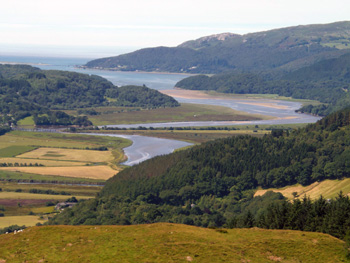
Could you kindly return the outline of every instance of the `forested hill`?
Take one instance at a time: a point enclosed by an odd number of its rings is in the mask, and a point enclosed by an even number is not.
[[[177,83],[176,87],[195,90],[213,90],[224,93],[247,94],[274,94],[301,99],[310,99],[319,101],[328,104],[315,107],[304,108],[303,111],[321,115],[325,115],[350,105],[350,93],[348,92],[350,88],[350,53],[335,59],[330,59],[321,61],[312,65],[287,74],[280,75],[245,73],[240,74],[236,73],[224,73],[215,75],[211,77],[204,75],[199,75],[186,78]]]
[[[148,71],[199,73],[217,73],[230,70],[243,71],[264,71],[274,69],[291,70],[312,64],[323,59],[335,58],[349,51],[350,45],[350,22],[338,22],[330,24],[298,26],[242,35],[226,33],[204,37],[196,40],[186,42],[176,47],[160,47],[143,49],[119,56],[99,59],[88,62],[85,66],[91,68],[103,68],[107,69],[133,71],[137,70]]]
[[[52,70],[41,70],[34,67],[22,65],[0,65],[0,111],[2,116],[6,116],[5,122],[10,121],[14,122],[29,115],[47,114],[51,110],[75,109],[80,108],[104,106],[110,105],[115,106],[135,106],[148,108],[165,107],[172,107],[179,106],[179,103],[171,97],[145,87],[134,86],[116,87],[112,83],[101,77],[94,75],[90,75],[73,72]]]
[[[273,131],[271,135],[260,138],[245,136],[221,139],[168,155],[154,158],[124,170],[109,180],[96,199],[83,202],[72,209],[65,211],[52,220],[51,224],[133,224],[157,222],[161,221],[192,224],[199,226],[231,226],[236,224],[234,218],[244,212],[247,207],[255,207],[255,212],[263,208],[266,202],[281,200],[281,195],[275,194],[270,194],[262,198],[252,199],[252,190],[260,186],[264,188],[275,187],[281,187],[298,183],[306,185],[327,179],[339,179],[350,176],[350,107],[348,109],[332,114],[317,123],[293,132],[278,130]]]

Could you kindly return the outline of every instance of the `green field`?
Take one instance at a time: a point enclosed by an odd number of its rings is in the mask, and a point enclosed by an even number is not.
[[[255,115],[243,112],[237,111],[227,107],[219,106],[183,103],[180,107],[169,108],[165,108],[133,110],[125,110],[121,111],[118,107],[114,108],[113,107],[103,108],[97,108],[95,109],[103,114],[99,115],[89,116],[89,118],[93,123],[95,125],[122,124],[142,123],[165,122],[192,121],[235,121],[265,119],[269,117],[261,115]]]
[[[39,217],[38,216],[28,215],[26,216],[16,216],[0,217],[0,228],[4,228],[9,226],[11,225],[15,225],[22,226],[24,225],[28,227],[29,226],[34,226],[38,223],[43,223],[46,221],[39,219]]]
[[[0,170],[0,181],[14,181],[25,182],[56,183],[71,183],[75,184],[88,183],[96,184],[97,183],[102,183],[106,181],[104,180],[103,180],[83,178],[67,177],[63,176],[43,175],[37,174],[8,171]]]
[[[28,116],[30,117],[27,117],[18,121],[17,125],[20,126],[27,126],[28,128],[30,127],[34,127],[35,124],[32,116]]]
[[[72,195],[87,196],[91,196],[93,197],[101,190],[102,186],[93,186],[73,185],[51,184],[29,184],[31,183],[24,184],[20,184],[13,182],[1,182],[0,180],[0,188],[1,188],[3,192],[10,191],[14,192],[15,191],[21,188],[22,192],[28,192],[32,189],[47,190],[51,190],[57,192],[61,192],[63,191],[71,194]]]
[[[65,200],[73,196],[74,195],[58,195],[42,194],[38,194],[22,192],[6,192],[2,191],[1,193],[0,191],[0,200],[7,199],[17,199],[15,200],[28,199],[33,200],[37,199],[54,200]],[[76,195],[74,196],[78,199],[88,199],[92,197],[91,195],[89,196],[80,196]]]
[[[30,146],[15,145],[13,146],[9,146],[4,148],[0,148],[0,158],[7,157],[14,157],[20,154],[22,154],[26,152],[31,151],[37,148],[38,147]],[[0,161],[1,163],[1,158]]]
[[[13,131],[2,136],[0,136],[0,150],[7,147],[12,146],[26,146],[43,147],[66,148],[85,149],[86,147],[93,148],[104,146],[109,147],[116,150],[120,150],[125,147],[129,146],[131,143],[130,141],[122,138],[112,137],[92,136],[76,134],[56,133],[30,132],[17,131]]]
[[[328,235],[317,233],[294,231],[251,229],[209,229],[183,225],[159,223],[150,225],[118,226],[48,226],[27,228],[21,233],[0,235],[0,262],[162,262],[235,262],[239,263],[246,262],[304,262],[333,263],[345,261],[345,249],[342,241]]]

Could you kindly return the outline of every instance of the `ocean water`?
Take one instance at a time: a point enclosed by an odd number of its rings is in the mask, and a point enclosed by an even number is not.
[[[150,88],[160,90],[172,89],[177,82],[184,78],[188,77],[190,75],[182,74],[151,73],[135,72],[128,72],[112,71],[88,69],[82,69],[77,67],[85,64],[92,59],[88,58],[84,58],[42,57],[6,56],[0,55],[0,62],[21,63],[29,64],[44,70],[59,70],[81,72],[79,73],[98,75],[107,79],[117,86],[132,85],[145,85]]]

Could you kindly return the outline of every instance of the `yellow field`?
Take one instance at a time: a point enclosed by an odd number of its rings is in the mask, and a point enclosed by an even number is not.
[[[111,151],[105,151],[83,150],[70,149],[50,148],[39,148],[37,149],[17,156],[15,157],[22,158],[36,158],[40,159],[63,160],[80,161],[85,162],[106,162],[114,160]]]
[[[83,166],[87,164],[87,162],[70,161],[66,161],[46,160],[39,159],[13,158],[0,158],[0,163],[10,163],[14,164],[15,163],[24,164],[26,163],[27,165],[31,163],[34,165],[36,163],[46,166],[60,167],[63,166]]]
[[[0,168],[0,170],[14,171],[19,172],[30,173],[44,175],[53,175],[69,177],[83,178],[98,179],[102,179],[106,180],[115,175],[119,171],[114,170],[110,167],[106,165],[102,166],[85,166],[63,167],[4,167]]]
[[[8,226],[12,225],[16,225],[23,226],[21,225],[30,226],[34,226],[38,223],[40,222],[41,223],[45,222],[44,220],[40,220],[38,216],[32,216],[29,215],[25,216],[16,216],[0,217],[0,228],[8,227]]]
[[[54,206],[47,206],[43,207],[39,207],[31,208],[30,210],[33,212],[37,214],[38,212],[38,214],[41,213],[51,213],[55,211]]]
[[[71,197],[73,196],[73,195],[57,195],[39,194],[28,193],[18,192],[7,192],[4,191],[0,192],[0,199],[38,199],[57,200],[66,200]],[[74,195],[77,198],[78,200],[81,199],[89,199],[93,197],[89,196],[80,196]]]
[[[259,196],[263,195],[266,191],[270,191],[279,192],[287,198],[290,199],[294,199],[292,193],[297,192],[299,198],[303,198],[304,195],[308,196],[312,199],[317,199],[321,195],[325,198],[332,198],[336,197],[341,190],[345,195],[350,195],[350,178],[341,180],[327,180],[320,182],[316,182],[308,186],[303,186],[299,184],[282,188],[273,188],[261,190],[257,191],[254,196]]]

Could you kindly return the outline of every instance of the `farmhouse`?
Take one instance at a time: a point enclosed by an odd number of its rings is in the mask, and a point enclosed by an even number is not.
[[[61,202],[57,204],[56,203],[55,210],[60,211],[64,210],[66,208],[70,208],[77,204],[77,202]]]

